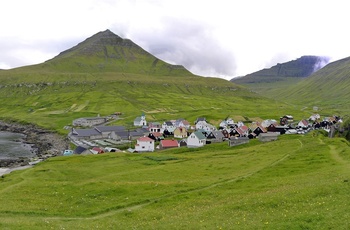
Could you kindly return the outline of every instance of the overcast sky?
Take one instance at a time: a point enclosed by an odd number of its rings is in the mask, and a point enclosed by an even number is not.
[[[318,55],[330,57],[332,61],[350,56],[349,8],[350,4],[345,0],[215,0],[73,0],[3,0],[0,4],[0,70],[26,65],[40,63],[51,58],[100,31],[108,29],[121,37],[130,39],[157,57],[170,63],[182,65],[195,74],[206,76],[222,77],[227,79],[248,74],[276,64],[296,59],[303,55]]]

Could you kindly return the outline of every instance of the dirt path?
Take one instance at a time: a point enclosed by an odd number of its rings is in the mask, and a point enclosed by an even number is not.
[[[341,164],[349,164],[349,162],[348,162],[341,157],[338,152],[336,148],[336,146],[331,145],[329,146],[330,148],[330,154],[333,159],[337,162]]]

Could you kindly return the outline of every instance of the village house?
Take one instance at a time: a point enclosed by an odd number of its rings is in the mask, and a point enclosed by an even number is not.
[[[219,125],[220,128],[225,128],[235,125],[234,120],[232,118],[228,118],[222,121],[221,122]]]
[[[286,126],[280,126],[272,124],[271,125],[267,127],[267,131],[270,132],[278,132],[280,134],[285,134],[288,129],[290,129],[290,127]]]
[[[185,127],[186,129],[190,129],[191,127],[190,123],[186,120],[182,118],[179,119],[178,119],[174,122],[174,126],[177,127]]]
[[[102,134],[102,138],[109,138],[113,139],[110,137],[121,131],[125,131],[125,127],[123,126],[97,126],[93,129],[96,129],[98,132]]]
[[[310,116],[308,120],[312,121],[316,121],[320,119],[321,118],[319,114],[314,114]]]
[[[298,128],[305,129],[309,128],[309,122],[306,120],[304,119],[300,121],[297,126]]]
[[[137,139],[137,142],[135,146],[135,151],[140,152],[153,152],[155,148],[154,145],[154,140],[148,137],[141,137]]]
[[[217,130],[215,126],[207,123],[207,124],[204,125],[202,129],[208,132],[216,131]]]
[[[158,132],[163,133],[163,130],[165,129],[163,129],[161,124],[158,122],[150,122],[148,126],[149,133],[150,132]]]
[[[206,121],[199,121],[197,122],[196,122],[195,126],[196,130],[199,130],[204,128],[205,125],[206,127],[207,123]]]
[[[225,129],[221,131],[225,139],[228,139],[230,136],[230,134],[228,130],[226,129]]]
[[[187,139],[187,147],[191,148],[196,147],[203,147],[206,143],[206,138],[203,134],[202,132],[196,131],[197,132],[193,132]]]
[[[206,118],[202,117],[198,117],[195,122],[195,124],[196,124],[201,121],[202,121],[206,122]]]
[[[183,140],[179,140],[178,143],[179,147],[187,147],[187,139],[181,139]]]
[[[222,132],[220,131],[213,131],[211,132],[207,135],[206,140],[212,143],[223,142],[225,138]]]
[[[187,130],[191,128],[191,126],[189,122],[190,121],[184,120],[183,120],[179,122],[178,127],[183,127],[187,129]]]
[[[102,133],[101,133],[95,129],[79,129],[73,128],[70,134],[70,138],[71,137],[77,140],[82,139],[101,139],[102,137]]]
[[[74,151],[74,154],[81,154],[87,150],[87,148],[81,146],[77,146]]]
[[[140,126],[140,127],[148,125],[147,124],[146,117],[144,113],[142,113],[141,117],[137,117],[134,121],[134,126]]]
[[[263,121],[262,120],[261,125],[265,128],[266,128],[270,126],[272,124],[276,126],[278,124],[276,120],[272,119],[268,119]]]
[[[187,131],[185,127],[177,127],[174,131],[174,138],[186,138],[188,136]]]
[[[171,121],[167,121],[162,124],[162,128],[163,130],[167,130],[169,133],[173,133],[176,127],[174,125]]]
[[[291,124],[294,120],[293,116],[289,115],[285,115],[282,117],[280,117],[280,125],[284,125]]]
[[[94,147],[91,149],[89,150],[94,154],[101,154],[105,152],[102,148],[98,147]]]
[[[210,131],[207,131],[203,129],[200,129],[196,130],[196,132],[200,132],[201,133],[206,137],[209,135]]]
[[[236,127],[231,130],[230,134],[231,136],[242,137],[247,137],[249,133],[249,128],[247,126],[243,125],[243,126]]]
[[[266,133],[267,131],[267,129],[260,124],[262,123],[255,123],[250,126],[251,133],[253,133],[257,136],[261,133]]]
[[[125,126],[97,126],[91,129],[80,129],[72,128],[72,130],[69,134],[68,137],[75,140],[89,140],[108,139],[117,140],[117,141],[121,140],[125,140],[136,139],[145,135],[149,133],[148,130],[139,129],[135,130],[125,130]]]
[[[205,130],[209,132],[217,130],[216,127],[210,124],[205,121],[198,121],[195,126],[196,131],[197,130],[201,130],[201,129]]]
[[[226,120],[222,120],[224,121],[221,121],[219,125],[219,129],[223,129],[227,128],[228,125]]]
[[[159,141],[164,139],[164,137],[162,133],[158,132],[152,132],[150,133],[149,133],[148,137],[156,141]]]
[[[159,146],[160,149],[176,148],[180,147],[179,146],[178,141],[176,140],[161,140]]]

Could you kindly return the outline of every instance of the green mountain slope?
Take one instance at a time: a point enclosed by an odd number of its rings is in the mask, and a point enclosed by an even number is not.
[[[297,103],[302,103],[307,106],[320,106],[326,108],[331,108],[335,111],[339,111],[340,112],[345,111],[349,112],[350,110],[349,102],[350,98],[350,58],[346,58],[338,61],[332,62],[309,77],[301,81],[297,84],[288,88],[274,92],[265,95],[272,97],[278,97],[284,100]]]
[[[109,30],[106,31],[100,32],[80,43],[74,47],[62,52],[57,56],[38,66],[39,68],[34,68],[35,71],[43,69],[60,72],[90,72],[121,72],[151,75],[186,75],[191,74],[183,66],[171,65],[160,60],[149,53],[128,39],[123,39]]]
[[[205,78],[194,75],[181,66],[175,66],[164,62],[153,56],[129,40],[122,39],[108,30],[99,33],[87,39],[73,48],[63,52],[56,57],[44,63],[0,72],[0,112],[3,119],[7,118],[34,123],[56,130],[61,130],[63,126],[69,125],[74,118],[101,115],[108,115],[117,111],[124,113],[122,123],[131,124],[134,118],[144,111],[149,120],[166,120],[181,117],[192,120],[199,116],[206,116],[215,123],[229,115],[238,116],[240,120],[249,119],[253,117],[267,117],[278,118],[281,114],[296,110],[295,114],[303,115],[298,109],[273,100],[267,99],[250,92],[244,88],[226,80],[215,78]]]
[[[263,93],[266,91],[275,90],[278,88],[282,88],[290,85],[295,84],[300,81],[304,78],[309,76],[316,71],[328,63],[329,59],[325,57],[313,56],[302,56],[301,58],[284,63],[278,64],[270,68],[261,70],[247,75],[243,77],[233,78],[231,81],[238,84],[246,86],[254,90],[254,91]]]

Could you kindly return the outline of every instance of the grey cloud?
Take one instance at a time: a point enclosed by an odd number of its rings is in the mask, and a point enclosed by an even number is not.
[[[131,31],[132,40],[142,43],[148,51],[159,58],[174,64],[178,64],[184,66],[195,74],[218,77],[221,76],[234,76],[236,68],[235,59],[233,53],[224,47],[221,46],[215,35],[211,33],[211,28],[196,21],[188,21],[184,19],[179,20],[171,18],[165,18],[163,21],[163,27],[155,32],[151,30],[133,32]]]
[[[0,38],[0,62],[3,66],[7,66],[11,68],[40,63],[52,58],[57,55],[61,52],[75,45],[79,42],[81,42],[76,39],[66,40],[45,40],[25,41],[21,39],[5,38]],[[41,53],[43,58],[32,56],[28,53],[29,51],[35,54]]]

